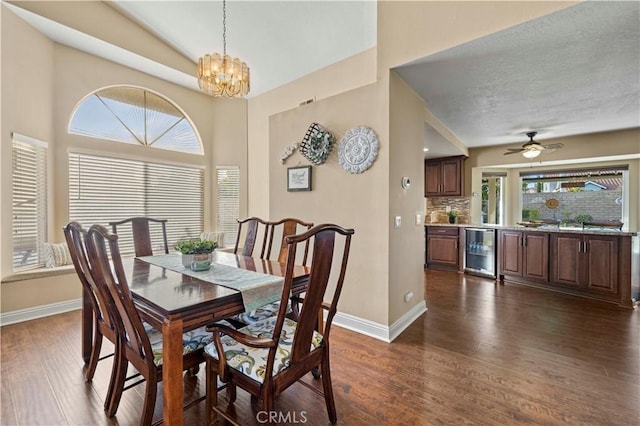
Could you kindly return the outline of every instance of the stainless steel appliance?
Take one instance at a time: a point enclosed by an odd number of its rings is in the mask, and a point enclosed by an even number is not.
[[[496,233],[494,229],[482,228],[465,228],[465,242],[466,246],[464,260],[464,270],[468,273],[496,278]]]

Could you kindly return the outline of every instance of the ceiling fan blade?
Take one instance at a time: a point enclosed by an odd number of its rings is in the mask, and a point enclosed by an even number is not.
[[[556,144],[545,145],[542,147],[546,150],[552,150],[559,149],[564,147],[564,144],[560,143],[554,143]]]
[[[516,152],[520,152],[525,150],[525,148],[508,148],[507,151]]]
[[[526,150],[522,149],[518,149],[520,150],[510,150],[510,152],[505,152],[504,155],[517,154]]]

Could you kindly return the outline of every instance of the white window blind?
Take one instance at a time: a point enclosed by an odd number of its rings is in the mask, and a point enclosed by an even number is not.
[[[239,217],[240,193],[240,176],[239,167],[217,167],[216,172],[217,176],[217,200],[216,204],[217,210],[217,232],[224,232],[224,241],[227,246],[234,244],[236,237],[238,226],[237,220]]]
[[[167,233],[170,249],[179,241],[198,237],[203,228],[203,192],[204,174],[201,168],[138,161],[75,153],[69,153],[69,220],[77,221],[87,228],[95,223],[108,227],[108,223],[139,216],[144,216],[156,219],[167,219]],[[131,233],[118,227],[120,250],[123,255],[134,255]],[[162,247],[161,229],[150,228],[154,252]]]
[[[13,133],[12,138],[12,216],[13,246],[13,271],[20,271],[44,266],[43,245],[47,237],[47,143],[28,137]]]
[[[176,105],[163,96],[141,88],[126,86],[113,86],[97,91],[83,100],[74,113],[69,126],[69,132],[122,142],[202,155],[202,147],[200,140],[191,123]]]

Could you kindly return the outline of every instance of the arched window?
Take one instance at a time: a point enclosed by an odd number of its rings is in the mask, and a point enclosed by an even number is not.
[[[194,154],[203,154],[202,145],[199,137],[190,121],[176,105],[161,95],[141,88],[129,86],[114,86],[99,90],[86,97],[77,107],[70,121],[69,132],[99,138]]]

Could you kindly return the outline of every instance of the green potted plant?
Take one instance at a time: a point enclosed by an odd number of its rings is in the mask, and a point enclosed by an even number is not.
[[[457,211],[453,210],[449,210],[451,211],[447,212],[448,218],[450,224],[454,224],[458,215]]]
[[[217,242],[201,239],[193,239],[178,242],[175,246],[175,249],[182,254],[182,263],[186,268],[197,269],[207,269],[210,265],[210,255],[217,247]]]

